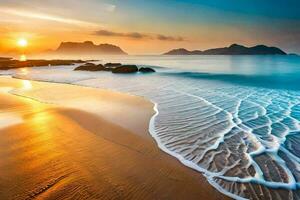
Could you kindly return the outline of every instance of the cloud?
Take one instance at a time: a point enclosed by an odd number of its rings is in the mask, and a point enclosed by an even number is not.
[[[138,32],[134,32],[126,33],[116,32],[105,30],[99,30],[94,33],[95,35],[104,36],[120,37],[124,37],[136,39],[140,39],[149,37],[148,35],[139,33]]]
[[[35,11],[48,11],[50,10],[56,12],[56,11],[61,12],[63,12],[60,14],[64,14],[64,12],[73,12],[80,13],[80,11],[86,15],[88,15],[92,13],[101,12],[114,12],[116,8],[116,5],[109,3],[105,3],[100,0],[90,0],[86,1],[70,0],[42,0],[44,1],[38,0],[28,0],[24,1],[16,0],[1,0],[0,2],[0,6],[3,7],[17,8],[30,9],[35,9]]]
[[[93,33],[94,35],[110,37],[124,37],[134,39],[149,39],[167,41],[184,41],[184,38],[182,37],[178,37],[168,36],[160,34],[147,34],[136,32],[130,32],[126,33],[122,32],[117,32],[106,30],[99,30]]]
[[[58,22],[61,23],[77,25],[82,26],[100,26],[97,24],[85,21],[68,18],[64,17],[51,15],[40,13],[33,12],[28,10],[23,10],[8,8],[0,8],[0,12],[7,14],[16,16],[20,17],[24,17],[29,18],[41,20]]]
[[[159,34],[158,36],[157,34],[157,38],[158,40],[169,41],[184,41],[184,38],[182,37],[177,37],[167,36]]]

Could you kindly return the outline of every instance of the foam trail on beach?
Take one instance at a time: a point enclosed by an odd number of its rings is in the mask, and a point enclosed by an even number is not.
[[[46,68],[32,68],[25,74],[16,72],[14,76],[19,78],[75,84],[84,86],[109,89],[145,97],[154,102],[156,113],[150,121],[150,132],[162,150],[177,158],[184,164],[203,173],[214,187],[225,194],[237,199],[300,199],[300,188],[300,151],[299,147],[300,139],[300,98],[299,91],[247,86],[239,84],[230,84],[223,80],[218,80],[212,73],[211,78],[194,77],[198,74],[160,73],[148,75],[118,75],[102,72],[75,72],[69,67],[62,67]],[[20,90],[13,92],[20,94],[27,92]]]

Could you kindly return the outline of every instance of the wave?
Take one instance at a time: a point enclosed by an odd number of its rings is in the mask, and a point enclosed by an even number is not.
[[[155,103],[155,108],[156,113],[151,120],[149,130],[161,149],[180,160],[185,165],[201,172],[206,176],[211,185],[226,195],[238,199],[288,199],[300,199],[299,183],[300,177],[300,98],[299,91],[288,86],[280,89],[275,85],[268,87],[260,87],[259,79],[265,83],[265,77],[247,77],[239,75],[226,75],[183,72],[176,73],[164,72],[148,75],[118,75],[107,73],[74,72],[69,68],[63,67],[32,69],[25,74],[15,72],[14,77],[29,79],[68,83],[91,87],[105,88],[146,97]]]
[[[171,72],[161,73],[167,76],[173,76],[184,77],[194,79],[206,79],[210,80],[221,81],[238,85],[242,85],[256,87],[263,87],[273,89],[297,90],[300,90],[300,83],[299,85],[300,78],[298,74],[286,74],[266,75],[260,74],[262,75],[246,74],[220,74],[212,73],[190,72],[181,72],[175,71],[177,72]]]

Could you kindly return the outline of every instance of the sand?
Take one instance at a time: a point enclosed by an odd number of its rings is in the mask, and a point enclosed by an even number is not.
[[[0,199],[122,199],[228,199],[209,185],[203,175],[184,166],[178,161],[160,150],[148,132],[149,120],[153,114],[152,103],[142,98],[109,91],[61,84],[44,83],[23,81],[10,78],[0,77]],[[13,93],[27,97],[19,96],[7,93],[13,89]]]

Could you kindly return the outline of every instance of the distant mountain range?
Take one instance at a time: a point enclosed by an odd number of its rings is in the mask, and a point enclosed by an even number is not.
[[[110,44],[102,44],[96,45],[91,41],[87,41],[83,42],[62,42],[59,47],[55,50],[50,53],[58,54],[62,54],[73,55],[71,54],[78,55],[127,55],[127,53],[123,51],[120,47]]]
[[[174,49],[166,53],[163,54],[166,55],[287,55],[287,53],[276,47],[270,47],[263,45],[259,45],[251,47],[247,47],[237,44],[232,44],[231,46],[222,48],[217,48],[205,50],[204,51],[198,50],[190,51],[186,49],[182,48],[178,49]]]

